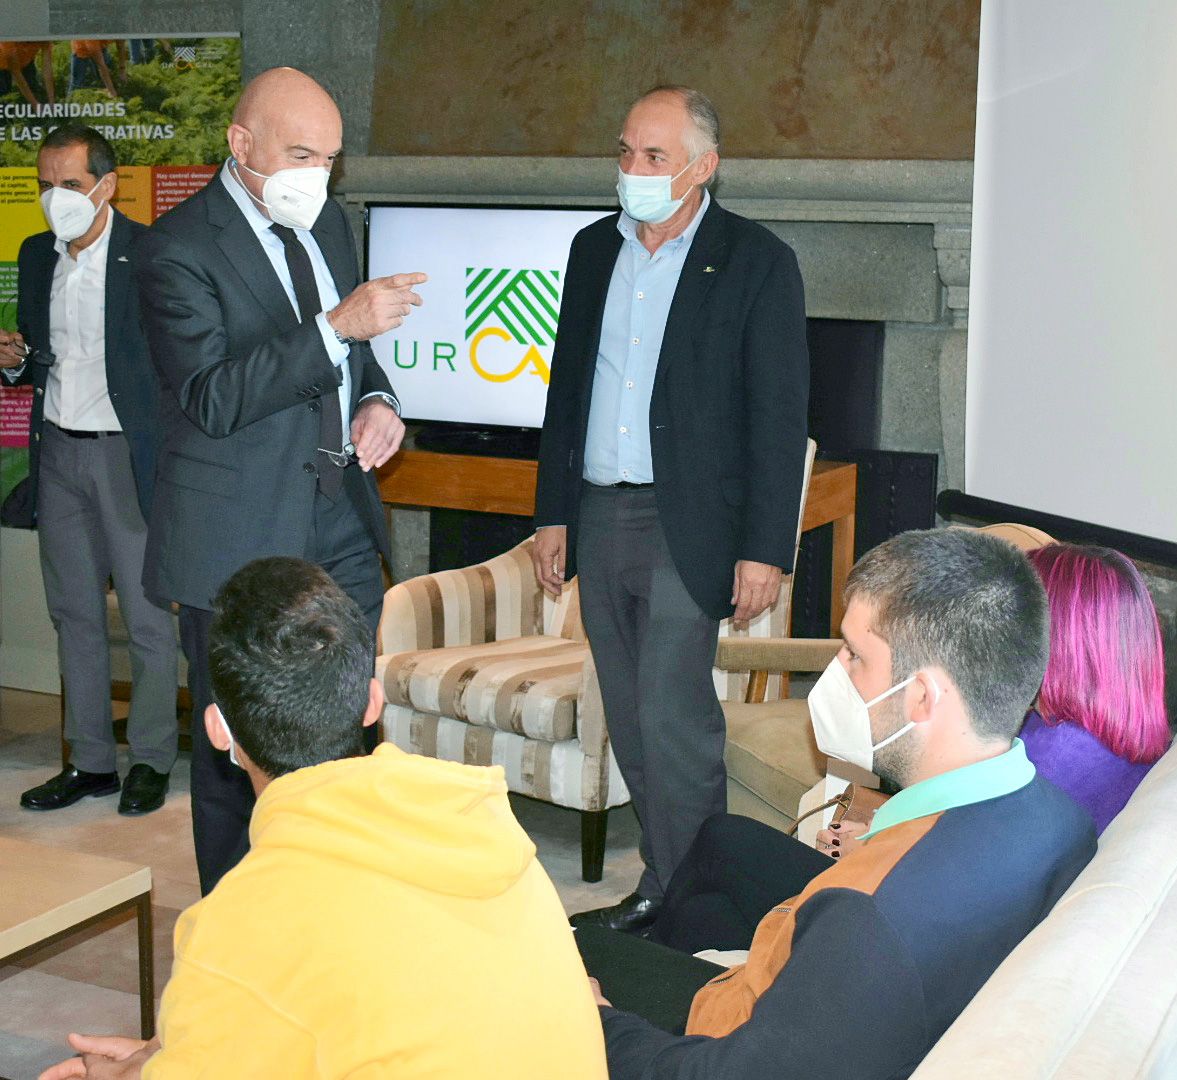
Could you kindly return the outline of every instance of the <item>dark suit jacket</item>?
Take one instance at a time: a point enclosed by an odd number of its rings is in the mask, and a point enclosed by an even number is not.
[[[207,186],[155,222],[140,244],[139,280],[144,322],[152,357],[164,383],[162,406],[163,440],[145,561],[144,583],[149,595],[209,610],[222,583],[249,560],[272,555],[305,556],[313,518],[320,425],[320,397],[336,393],[340,381],[313,320],[302,325],[251,226],[225,190],[218,173]],[[312,230],[342,298],[357,286],[358,274],[352,235],[340,206],[329,199]],[[351,347],[352,408],[363,393],[392,391],[368,344]],[[388,539],[374,474],[364,477],[364,505],[358,508],[378,550],[388,558]]]
[[[134,280],[134,249],[146,227],[111,209],[114,216],[109,241],[105,280],[105,367],[109,396],[130,449],[139,505],[145,519],[150,515],[159,431],[158,422],[159,386],[140,324],[138,297]],[[48,354],[50,346],[50,295],[54,271],[58,260],[54,234],[48,230],[25,239],[18,254],[18,326],[27,344]],[[39,447],[44,418],[44,396],[49,367],[30,361],[13,385],[33,384],[34,390],[30,428],[30,500],[34,509],[39,465]]]
[[[669,312],[650,405],[650,436],[659,515],[676,568],[699,607],[714,618],[729,617],[734,563],[742,558],[792,569],[807,433],[808,361],[802,281],[793,251],[762,226],[725,211],[713,199],[691,244]],[[605,300],[622,239],[614,214],[583,229],[572,241],[541,439],[535,525],[567,524],[569,530],[567,576],[575,574],[575,547],[588,418]]]

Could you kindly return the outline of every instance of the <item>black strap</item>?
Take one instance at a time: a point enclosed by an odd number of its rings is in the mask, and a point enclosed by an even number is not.
[[[323,310],[309,254],[293,230],[286,226],[275,223],[269,227],[283,242],[287,266],[290,273],[302,323],[312,320]],[[333,388],[320,397],[320,447],[338,453],[343,445],[342,415],[337,390]],[[334,499],[338,494],[342,483],[342,470],[323,455],[318,462],[319,486],[323,493]]]

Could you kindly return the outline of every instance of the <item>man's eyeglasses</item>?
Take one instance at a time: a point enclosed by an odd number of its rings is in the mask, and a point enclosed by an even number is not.
[[[317,450],[326,455],[332,464],[340,468],[344,468],[358,461],[354,444],[348,441],[343,447],[341,452],[328,450],[321,447]]]

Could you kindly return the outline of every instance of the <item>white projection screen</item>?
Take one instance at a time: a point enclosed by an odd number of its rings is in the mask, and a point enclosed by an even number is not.
[[[1173,0],[982,0],[968,350],[965,469],[966,494],[1177,543],[1177,199],[1177,2]]]

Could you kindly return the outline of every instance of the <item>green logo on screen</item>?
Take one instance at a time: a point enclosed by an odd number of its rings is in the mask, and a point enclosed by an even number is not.
[[[466,337],[472,369],[482,378],[491,382],[507,382],[529,369],[548,383],[550,375],[548,362],[538,348],[550,346],[555,342],[560,300],[560,271],[519,270],[467,267],[466,272]],[[498,339],[498,346],[483,345],[488,338]]]

